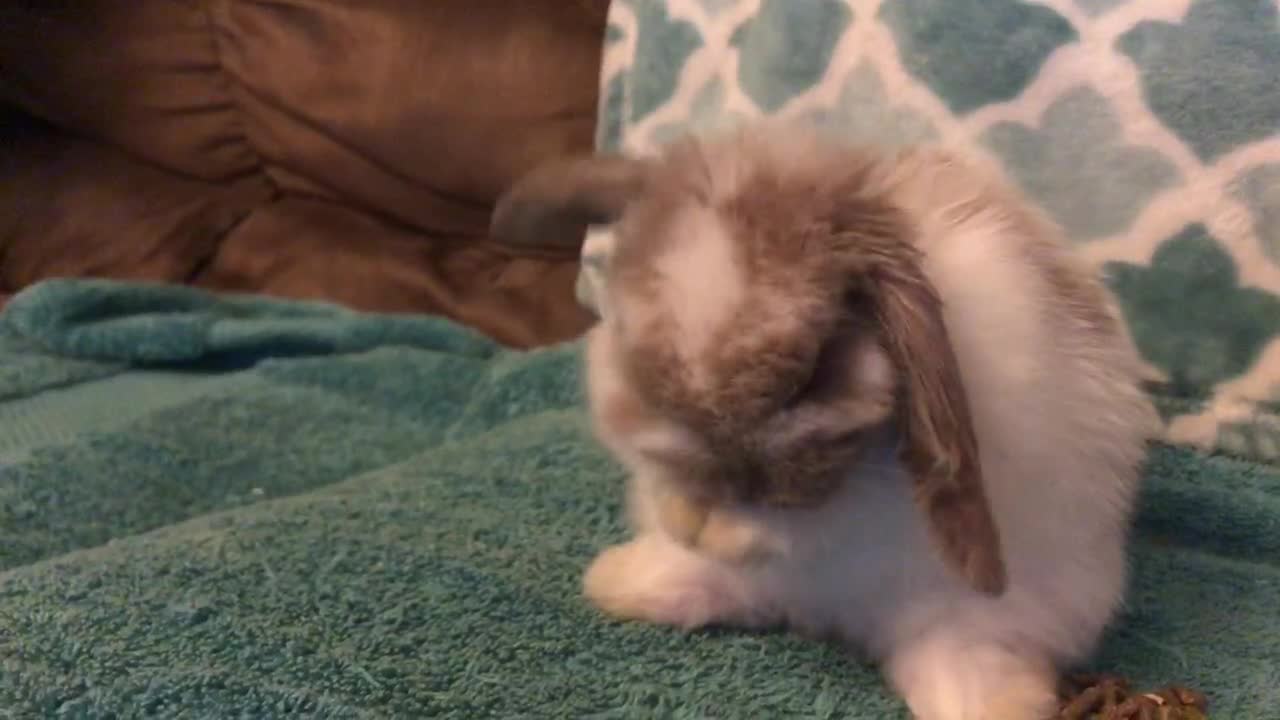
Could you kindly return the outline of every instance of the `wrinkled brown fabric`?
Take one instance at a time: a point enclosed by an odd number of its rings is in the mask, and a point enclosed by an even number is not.
[[[564,0],[465,0],[426,2],[419,0],[280,0],[273,2],[217,2],[214,18],[222,39],[222,56],[246,133],[272,177],[285,189],[354,203],[426,231],[453,234],[484,232],[494,197],[540,159],[589,146],[594,136],[595,91],[599,62],[602,29],[575,4]]]
[[[5,0],[0,3],[0,96],[15,101],[30,111],[76,133],[106,141],[166,168],[210,180],[229,179],[253,170],[258,163],[242,132],[218,58],[205,0]]]
[[[216,259],[193,281],[198,285],[219,290],[263,292],[286,297],[329,300],[360,308],[388,312],[415,312],[426,305],[513,346],[524,347],[569,339],[591,320],[577,303],[541,302],[537,298],[553,297],[576,280],[577,263],[505,256],[482,244],[424,243],[414,234],[343,206],[320,200],[287,197],[256,211],[221,243]]]
[[[85,140],[48,140],[11,153],[0,173],[0,205],[6,248],[0,258],[0,292],[13,291],[44,277],[65,274],[192,281],[208,287],[333,300],[361,309],[438,313],[471,325],[515,346],[538,345],[574,337],[591,321],[573,297],[578,261],[571,248],[534,247],[518,258],[486,237],[493,201],[514,179],[545,159],[591,148],[606,0],[10,0],[0,3],[0,101],[9,100]]]
[[[136,161],[120,150],[39,127],[25,127],[0,133],[0,270],[0,289],[18,289],[44,278],[102,276],[148,281],[185,282],[213,257],[221,239],[255,207],[270,199],[274,191],[261,178],[247,177],[236,183],[218,184],[178,176]]]

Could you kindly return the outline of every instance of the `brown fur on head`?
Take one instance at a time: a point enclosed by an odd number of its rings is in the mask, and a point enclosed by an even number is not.
[[[613,221],[616,240],[607,286],[614,317],[607,319],[631,396],[626,401],[674,422],[694,440],[661,449],[662,459],[694,495],[756,503],[804,506],[823,502],[856,467],[861,445],[871,431],[895,419],[903,437],[901,460],[914,478],[916,496],[945,560],[979,590],[998,594],[1006,583],[998,535],[985,498],[976,439],[957,362],[943,321],[942,302],[924,274],[911,220],[896,206],[884,178],[892,160],[851,148],[826,145],[810,135],[766,142],[743,132],[721,142],[684,141],[651,161],[619,158],[576,159],[545,168],[507,193],[495,216],[495,236],[515,241],[539,227]]]

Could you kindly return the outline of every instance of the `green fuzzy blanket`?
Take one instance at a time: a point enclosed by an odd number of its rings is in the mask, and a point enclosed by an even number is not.
[[[0,718],[428,718],[900,718],[904,711],[871,670],[837,649],[780,633],[682,632],[606,621],[579,599],[579,576],[595,551],[620,538],[621,471],[589,439],[581,407],[576,346],[510,354],[442,320],[362,315],[327,306],[211,296],[190,289],[87,281],[50,281],[19,294],[0,316]],[[1275,718],[1280,698],[1280,474],[1263,466],[1166,447],[1154,451],[1141,516],[1130,605],[1095,664],[1153,685],[1182,682],[1209,692],[1216,719]]]

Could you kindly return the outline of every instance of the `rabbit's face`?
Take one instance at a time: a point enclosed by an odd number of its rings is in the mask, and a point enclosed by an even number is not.
[[[691,365],[663,363],[650,340],[629,337],[626,330],[607,321],[593,331],[589,344],[588,367],[591,412],[602,436],[625,455],[643,460],[646,466],[689,495],[712,502],[762,503],[777,506],[811,506],[821,503],[846,480],[857,463],[868,432],[891,418],[894,406],[895,375],[887,357],[871,333],[848,330],[826,345],[812,364],[807,379],[774,402],[744,404],[745,412],[719,410],[708,402],[708,386],[692,379]],[[774,391],[765,381],[740,375],[735,378],[742,387],[759,386],[763,394]],[[732,387],[719,389],[720,394],[739,391]],[[720,381],[733,386],[734,376]]]
[[[614,227],[617,247],[607,275],[610,313],[601,331],[611,334],[611,359],[631,396],[624,404],[658,417],[666,432],[643,435],[638,451],[688,491],[702,496],[781,505],[806,505],[821,502],[851,473],[867,432],[889,419],[895,407],[896,373],[877,322],[874,290],[854,269],[856,246],[877,236],[898,238],[908,232],[896,208],[868,191],[872,163],[830,165],[819,158],[760,157],[749,148],[707,148],[691,143],[679,146],[650,168],[645,192],[636,197]]]

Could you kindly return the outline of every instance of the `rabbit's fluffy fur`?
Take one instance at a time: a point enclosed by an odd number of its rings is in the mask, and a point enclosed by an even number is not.
[[[712,625],[755,627],[779,624],[852,643],[882,664],[889,680],[920,720],[1038,720],[1054,714],[1057,670],[1089,654],[1121,603],[1126,583],[1126,542],[1147,441],[1158,419],[1140,386],[1142,366],[1110,295],[1059,239],[1059,233],[994,172],[929,147],[885,153],[833,143],[793,128],[757,127],[716,139],[688,140],[636,165],[646,169],[607,199],[553,170],[512,190],[505,204],[507,235],[518,221],[533,229],[550,185],[560,184],[553,202],[576,211],[583,222],[618,221],[618,250],[609,273],[608,315],[588,333],[586,366],[589,401],[598,436],[629,470],[628,499],[634,538],[600,553],[583,578],[587,599],[612,616],[688,628]],[[736,366],[714,351],[736,341],[734,355],[801,344],[795,360],[813,372],[814,348],[850,318],[856,322],[839,357],[842,436],[856,436],[856,451],[821,494],[796,503],[770,502],[768,493],[709,489],[683,479],[681,459],[735,451],[702,423],[730,422],[738,406],[718,406],[739,387],[777,399],[793,391],[751,384],[748,357]],[[952,358],[963,386],[960,419],[977,443],[982,509],[995,529],[986,549],[1000,565],[966,574],[964,550],[946,556],[946,503],[932,516],[922,508],[931,490],[902,456],[914,431],[909,418],[933,401],[905,380],[914,365]],[[845,217],[898,218],[875,231],[901,235],[918,253],[918,267],[938,297],[946,332],[895,354],[885,312],[827,311],[844,295],[806,290],[826,282],[823,268],[873,274],[875,265],[821,257],[835,247],[814,238],[795,248],[791,238],[838,226],[814,213],[840,213],[847,202],[863,206]],[[767,458],[772,437],[791,432],[804,444],[809,421],[790,404],[764,401],[750,409],[757,458]],[[927,461],[948,468],[945,437]],[[857,227],[842,251],[859,253]],[[804,318],[829,316],[832,323],[806,326]],[[752,347],[743,337],[773,333]],[[836,421],[814,414],[813,427]]]

